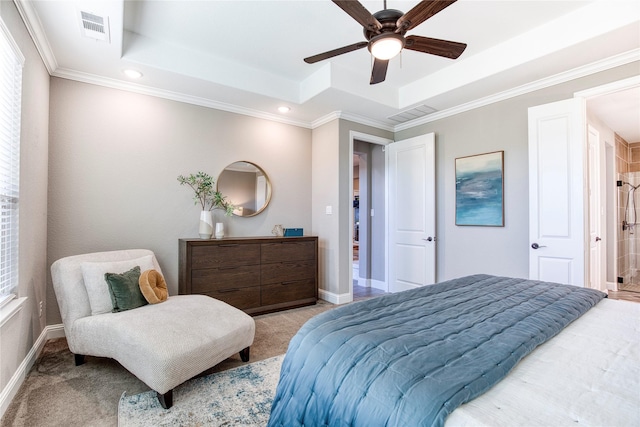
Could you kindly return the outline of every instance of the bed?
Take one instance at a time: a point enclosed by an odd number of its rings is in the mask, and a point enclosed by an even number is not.
[[[566,425],[622,426],[640,425],[640,304],[606,299],[603,293],[592,289],[534,281],[485,275],[475,275],[339,307],[314,317],[304,325],[292,340],[284,360],[268,426],[339,426]]]

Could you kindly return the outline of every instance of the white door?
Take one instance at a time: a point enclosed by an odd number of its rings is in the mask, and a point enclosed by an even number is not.
[[[435,223],[435,135],[431,133],[387,145],[388,177],[388,216],[389,292],[396,292],[435,283],[435,252],[436,248]]]
[[[585,286],[585,227],[584,223],[585,201],[584,189],[585,169],[585,132],[586,126],[584,101],[581,97],[529,108],[529,205],[530,215],[529,233],[530,237],[529,246],[529,274],[531,279]]]
[[[587,142],[588,146],[588,169],[587,173],[588,181],[589,231],[589,276],[588,287],[596,289],[606,289],[605,282],[602,272],[604,271],[602,264],[602,220],[604,212],[601,203],[601,194],[600,187],[601,183],[600,168],[600,143],[599,132],[591,126],[588,126]]]

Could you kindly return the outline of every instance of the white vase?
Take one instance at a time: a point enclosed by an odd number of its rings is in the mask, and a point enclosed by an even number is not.
[[[201,211],[199,227],[199,235],[201,239],[210,239],[213,233],[213,224],[212,215],[211,211],[204,210]]]
[[[224,236],[224,224],[220,222],[218,223],[216,223],[215,230],[215,235],[216,239],[222,239]]]

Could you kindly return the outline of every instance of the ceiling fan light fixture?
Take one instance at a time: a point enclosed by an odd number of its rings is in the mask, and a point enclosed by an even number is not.
[[[374,57],[381,60],[388,60],[398,55],[404,46],[405,40],[402,35],[394,33],[386,33],[373,37],[370,41],[368,49]]]

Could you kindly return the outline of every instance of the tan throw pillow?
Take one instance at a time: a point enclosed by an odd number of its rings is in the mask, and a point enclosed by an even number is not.
[[[139,282],[140,290],[147,301],[151,304],[159,303],[165,301],[168,297],[168,292],[166,283],[164,277],[156,270],[150,269],[145,271],[140,275]]]

